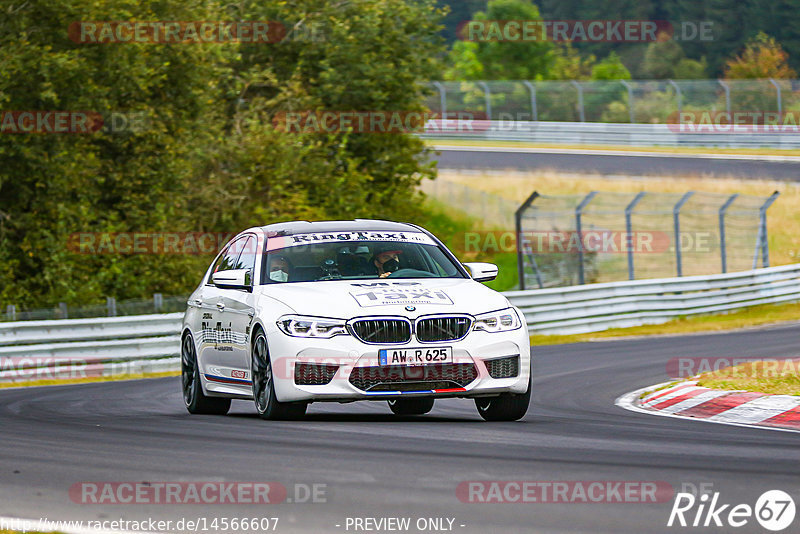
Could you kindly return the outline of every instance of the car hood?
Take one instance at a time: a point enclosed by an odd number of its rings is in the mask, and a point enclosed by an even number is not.
[[[505,308],[511,305],[505,296],[471,279],[442,279],[385,280],[338,280],[276,284],[261,287],[264,294],[285,304],[299,314],[347,319],[367,315],[400,315],[412,318],[422,315],[438,313],[461,313],[476,314]]]

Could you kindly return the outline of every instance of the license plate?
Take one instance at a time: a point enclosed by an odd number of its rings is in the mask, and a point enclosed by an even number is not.
[[[425,347],[418,348],[410,347],[403,348],[379,349],[379,362],[381,366],[403,365],[412,366],[426,365],[453,362],[452,347],[437,347],[439,348]]]

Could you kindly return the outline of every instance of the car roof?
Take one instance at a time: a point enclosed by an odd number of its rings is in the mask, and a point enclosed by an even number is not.
[[[261,231],[265,232],[268,236],[276,234],[285,235],[325,232],[372,231],[419,231],[419,228],[407,223],[402,223],[382,220],[360,219],[341,221],[296,221],[276,223],[260,227]]]

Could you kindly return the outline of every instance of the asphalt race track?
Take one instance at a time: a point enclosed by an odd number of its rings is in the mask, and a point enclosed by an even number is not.
[[[633,413],[614,406],[614,399],[628,391],[667,380],[666,363],[670,358],[682,356],[796,357],[800,341],[800,324],[721,334],[605,342],[536,348],[532,410],[518,423],[482,423],[471,400],[439,401],[430,415],[397,420],[384,403],[312,404],[307,420],[298,422],[268,422],[258,419],[250,402],[235,402],[230,416],[191,416],[183,409],[178,378],[0,391],[0,516],[59,519],[173,519],[207,517],[280,517],[277,532],[346,532],[347,517],[411,517],[412,533],[418,518],[452,518],[455,532],[473,533],[528,532],[621,532],[694,531],[698,528],[666,527],[673,500],[656,504],[538,503],[463,503],[455,496],[458,482],[476,480],[574,481],[666,481],[678,492],[683,484],[712,484],[722,503],[754,505],[759,495],[769,489],[783,489],[800,504],[800,434],[729,426]],[[71,502],[68,491],[73,484],[89,481],[191,481],[278,481],[293,492],[294,484],[326,484],[326,502],[264,505],[84,505]],[[739,532],[764,532],[753,517]],[[705,532],[727,532],[730,528],[711,528]]]
[[[522,149],[494,148],[490,150],[467,147],[452,148],[438,147],[440,153],[431,158],[437,160],[439,169],[500,170],[510,169],[527,171],[546,170],[580,173],[597,173],[607,175],[648,176],[712,176],[796,181],[800,180],[800,158],[737,159],[723,156],[707,157],[691,155],[640,155],[611,152],[598,154],[588,151],[574,150]]]

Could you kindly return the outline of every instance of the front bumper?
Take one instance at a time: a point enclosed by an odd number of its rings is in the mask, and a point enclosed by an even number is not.
[[[327,339],[301,338],[288,336],[276,328],[267,332],[276,396],[280,402],[307,401],[335,401],[376,400],[402,397],[472,397],[489,396],[504,393],[526,393],[529,383],[531,366],[530,344],[527,330],[524,325],[515,331],[496,333],[472,331],[462,340],[451,342],[423,343],[412,341],[403,345],[388,344],[382,345],[365,344],[352,335],[342,335]],[[454,368],[443,365],[391,368],[391,372],[379,366],[378,351],[382,348],[406,347],[452,347]],[[327,366],[329,373],[337,367],[327,383],[315,385],[296,383],[297,365]],[[487,367],[487,360],[519,356],[517,375],[509,378],[493,378]]]

